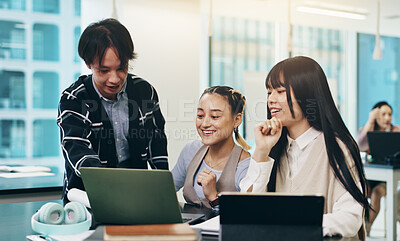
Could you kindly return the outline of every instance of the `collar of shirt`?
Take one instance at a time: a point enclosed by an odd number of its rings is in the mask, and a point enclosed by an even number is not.
[[[294,140],[296,142],[300,150],[304,150],[304,148],[308,146],[311,142],[319,136],[322,132],[317,130],[313,127],[311,127],[301,135],[295,140],[289,137],[289,135],[287,135],[288,142],[287,151],[289,150],[290,146]]]
[[[129,114],[128,99],[126,90],[127,86],[127,81],[124,85],[121,90],[117,95],[115,100],[110,100],[101,95],[93,80],[92,79],[92,83],[97,93],[106,112],[109,119],[113,125],[115,144],[117,155],[118,161],[122,162],[130,158],[129,146],[127,138],[129,131]]]
[[[127,84],[127,80],[125,83],[120,92],[117,94],[116,99],[117,100],[110,100],[106,98],[101,94],[96,85],[92,77],[92,83],[94,88],[98,95],[99,95],[100,99],[104,100],[108,102],[114,102],[118,101],[118,100],[121,96],[121,95],[125,93]]]
[[[306,161],[311,151],[313,144],[315,140],[322,132],[319,131],[312,127],[305,132],[295,140],[287,136],[288,140],[287,152],[286,153],[288,161],[289,169],[289,177],[292,178],[297,174],[302,167]]]

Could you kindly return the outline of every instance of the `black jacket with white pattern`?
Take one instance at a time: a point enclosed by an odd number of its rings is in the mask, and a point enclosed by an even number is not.
[[[129,74],[127,78],[126,92],[128,96],[129,114],[129,131],[127,139],[129,144],[130,159],[122,163],[118,163],[112,124],[92,83],[92,75],[83,75],[62,93],[59,105],[57,122],[60,128],[61,146],[65,161],[65,172],[63,194],[63,199],[68,201],[66,194],[72,188],[85,190],[79,172],[79,167],[117,167],[143,169],[147,169],[147,162],[154,169],[168,169],[167,152],[167,142],[164,129],[165,121],[160,110],[157,93],[153,86],[139,77]]]

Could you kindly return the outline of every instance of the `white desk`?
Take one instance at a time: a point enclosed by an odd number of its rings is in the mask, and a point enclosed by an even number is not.
[[[364,164],[364,168],[366,177],[369,180],[383,181],[386,182],[387,193],[386,198],[386,205],[387,205],[385,217],[386,221],[386,239],[389,241],[396,241],[397,231],[397,190],[398,182],[400,179],[400,169],[394,169],[388,166],[369,164]]]

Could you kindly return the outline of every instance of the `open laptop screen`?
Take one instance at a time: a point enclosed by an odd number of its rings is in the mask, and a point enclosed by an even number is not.
[[[367,137],[371,155],[373,160],[373,162],[377,163],[381,162],[386,164],[385,157],[391,156],[400,151],[400,132],[388,132],[374,131],[367,133]]]
[[[312,196],[291,194],[273,193],[258,194],[250,193],[222,193],[220,199],[220,241],[239,241],[243,240],[262,241],[266,240],[275,241],[297,240],[318,241],[322,241],[322,221],[324,206],[324,198],[321,196]]]
[[[106,224],[154,224],[181,223],[182,219],[171,172],[166,170],[146,170],[115,168],[106,168],[82,167],[80,170],[82,178],[91,206],[95,220],[98,222]]]
[[[260,194],[246,193],[221,193],[220,202],[220,224],[251,224],[274,225],[295,225],[318,226],[322,226],[322,221],[324,206],[324,197],[322,196],[299,195],[293,194],[271,193]]]

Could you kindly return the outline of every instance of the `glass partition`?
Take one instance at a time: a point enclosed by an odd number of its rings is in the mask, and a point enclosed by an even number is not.
[[[359,128],[365,124],[368,119],[369,113],[374,104],[379,101],[386,101],[393,107],[393,119],[392,123],[400,124],[400,100],[399,96],[400,90],[399,72],[400,68],[400,38],[396,37],[381,36],[382,60],[374,60],[372,57],[375,44],[375,35],[359,33],[358,36],[358,126]]]
[[[0,192],[19,191],[24,192],[29,189],[58,187],[62,186],[64,167],[64,159],[61,153],[59,135],[59,129],[56,123],[57,111],[61,91],[70,85],[81,74],[81,63],[77,51],[77,46],[81,29],[80,8],[81,0],[0,0],[0,11],[7,14],[0,14],[0,166],[36,165],[50,167],[52,175],[47,176],[11,178],[13,173],[0,173]],[[16,11],[24,11],[23,14]]]
[[[211,70],[212,76],[210,85],[228,85],[243,92],[243,85],[244,71],[267,71],[273,66],[275,58],[275,29],[273,23],[256,20],[244,19],[225,17],[215,17],[213,24],[213,32],[211,52]]]
[[[22,60],[26,59],[26,47],[25,26],[22,22],[18,21],[14,21],[4,20],[0,19],[0,59],[17,59]]]
[[[24,0],[0,0],[0,9],[18,10],[26,10],[26,1]]]

